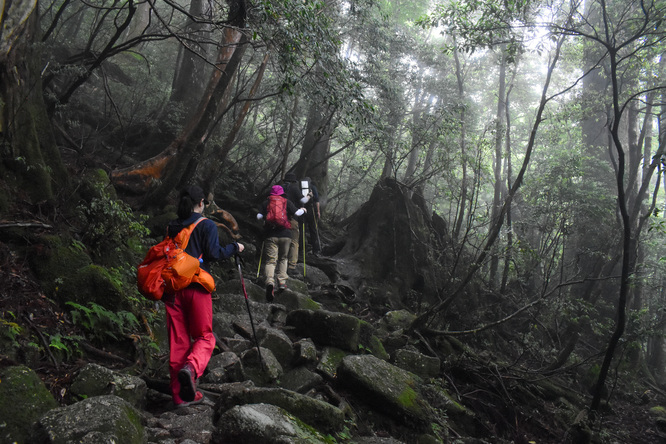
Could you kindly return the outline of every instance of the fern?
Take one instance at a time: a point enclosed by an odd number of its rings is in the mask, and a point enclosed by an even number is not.
[[[122,311],[116,312],[109,310],[102,306],[91,301],[85,306],[70,301],[65,303],[74,309],[71,312],[72,322],[76,325],[84,329],[91,339],[100,339],[111,338],[116,340],[132,331],[139,326],[139,322],[135,315],[127,311]]]

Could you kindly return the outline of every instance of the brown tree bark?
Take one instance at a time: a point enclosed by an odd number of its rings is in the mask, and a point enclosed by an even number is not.
[[[158,155],[132,166],[112,172],[111,177],[116,186],[138,194],[145,194],[145,203],[160,204],[172,189],[178,186],[192,160],[196,161],[196,155],[201,151],[203,142],[218,112],[220,103],[231,83],[233,77],[240,64],[246,45],[247,40],[244,34],[235,27],[227,27],[224,32],[224,37],[218,53],[216,65],[196,112],[190,119],[179,135]],[[159,181],[159,185],[151,189],[152,184]]]
[[[228,154],[231,150],[237,135],[244,122],[250,108],[252,101],[256,94],[262,81],[269,58],[269,53],[267,52],[264,57],[262,62],[257,72],[255,82],[248,93],[248,97],[245,100],[231,130],[226,135],[221,147],[217,152],[213,153],[213,158],[207,160],[208,165],[209,164],[214,166],[208,170],[205,181],[210,191],[214,191],[219,178],[218,167],[223,164]]]

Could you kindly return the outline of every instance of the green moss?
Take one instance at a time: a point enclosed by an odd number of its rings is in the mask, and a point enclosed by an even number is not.
[[[317,310],[321,309],[321,307],[319,303],[310,298],[304,298],[304,299],[300,301],[302,305],[298,308],[313,310]]]
[[[72,301],[84,305],[92,302],[111,310],[117,310],[123,308],[123,300],[122,283],[112,277],[106,268],[96,265],[91,264],[77,270],[62,280],[62,285],[58,287],[57,294],[58,299],[63,303],[68,301]]]
[[[317,369],[332,378],[336,376],[338,367],[344,358],[348,354],[340,349],[332,347],[327,347],[324,351],[317,367]]]
[[[25,442],[35,421],[44,413],[58,406],[54,398],[34,371],[24,366],[16,366],[3,369],[0,373],[0,399],[4,400],[0,405],[0,423],[2,423],[2,438],[8,442]]]
[[[653,416],[660,417],[658,418],[666,419],[666,407],[662,406],[655,406],[651,408],[650,407],[649,413]]]
[[[420,397],[414,389],[410,387],[406,387],[401,393],[398,397],[398,402],[406,409],[410,410],[416,406],[416,400]]]
[[[64,279],[80,268],[91,264],[92,260],[80,243],[74,242],[71,238],[54,236],[42,236],[36,240],[29,257],[31,267],[39,279],[42,286],[50,296],[54,296]]]
[[[139,411],[133,408],[128,404],[124,409],[126,415],[129,420],[129,422],[134,430],[142,430],[143,428],[141,417]],[[137,441],[141,443],[141,440]]]
[[[315,442],[334,443],[336,442],[325,436],[313,427],[299,419],[299,418],[284,411],[285,416],[287,417],[296,425],[295,430],[297,438],[309,443]]]
[[[90,202],[95,198],[100,199],[108,195],[115,200],[116,196],[115,189],[111,186],[109,176],[103,169],[93,169],[91,170],[87,170],[79,185],[78,192],[82,200],[86,202]]]

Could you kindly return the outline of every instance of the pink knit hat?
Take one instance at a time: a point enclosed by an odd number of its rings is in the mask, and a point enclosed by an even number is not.
[[[278,185],[274,185],[271,189],[271,195],[283,195],[284,193],[282,186]]]

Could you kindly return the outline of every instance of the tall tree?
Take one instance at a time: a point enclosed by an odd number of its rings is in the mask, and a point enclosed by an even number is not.
[[[27,191],[25,198],[33,203],[52,202],[56,192],[67,185],[68,179],[57,148],[43,98],[41,84],[40,54],[35,44],[39,37],[38,26],[37,1],[18,1],[5,3],[0,11],[0,95],[0,140],[3,161],[0,165],[3,176],[8,172],[17,178],[23,190]]]
[[[232,4],[228,17],[229,23],[223,33],[223,38],[219,46],[216,65],[197,109],[179,135],[159,154],[136,165],[114,171],[112,177],[117,186],[126,186],[135,192],[140,191],[147,192],[145,204],[159,204],[176,187],[181,183],[187,171],[193,171],[190,162],[196,163],[203,148],[203,142],[217,116],[219,107],[235,73],[239,67],[246,47],[247,38],[242,31],[246,14],[244,1],[240,0]],[[157,186],[151,189],[153,182],[160,182]]]
[[[208,64],[208,52],[211,46],[210,36],[212,29],[212,3],[207,0],[191,0],[186,27],[186,34],[181,41],[171,89],[170,104],[179,106],[184,110],[194,109],[202,97]]]

